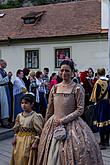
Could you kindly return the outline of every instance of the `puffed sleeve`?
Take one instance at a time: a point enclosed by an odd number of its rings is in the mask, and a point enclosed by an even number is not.
[[[50,92],[49,97],[49,101],[46,115],[45,121],[47,121],[54,113],[54,106],[53,99],[53,95],[55,92],[55,90],[56,86],[53,86]]]
[[[33,126],[36,132],[37,132],[37,136],[36,134],[35,139],[39,139],[40,136],[43,128],[44,122],[44,120],[41,114],[38,114],[36,112],[33,118]]]
[[[15,121],[15,124],[13,128],[15,134],[17,134],[19,132],[20,122],[19,120],[20,114],[18,114]]]
[[[75,95],[76,109],[76,110],[65,117],[62,118],[61,121],[62,124],[66,124],[81,116],[83,114],[84,108],[84,103],[85,95],[84,88],[82,86],[78,85],[77,86],[74,90],[75,91],[73,91]]]

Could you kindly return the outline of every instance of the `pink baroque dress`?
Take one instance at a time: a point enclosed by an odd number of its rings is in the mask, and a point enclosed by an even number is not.
[[[38,149],[38,159],[36,164],[39,165],[103,165],[102,155],[101,154],[100,150],[93,133],[87,125],[80,117],[82,114],[84,110],[84,91],[83,87],[78,84],[71,82],[71,83],[65,86],[61,83],[54,86],[53,87],[50,93],[49,99],[49,103],[47,112],[46,117],[46,122],[44,128],[42,132]],[[63,125],[63,129],[62,128],[59,132],[59,128],[55,127],[54,122],[54,118],[61,119],[62,123],[61,128]],[[66,132],[66,137],[62,138],[65,132]],[[56,139],[57,132],[59,137],[57,138]],[[64,128],[65,131],[63,131]]]

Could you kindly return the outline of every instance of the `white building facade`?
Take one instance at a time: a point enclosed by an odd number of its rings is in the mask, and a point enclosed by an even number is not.
[[[89,67],[91,67],[96,71],[97,68],[101,68],[102,67],[106,68],[106,69],[108,73],[109,67],[109,61],[108,44],[107,33],[102,34],[90,35],[86,36],[62,38],[60,37],[54,39],[54,38],[50,40],[47,39],[43,40],[28,40],[28,42],[25,40],[21,42],[16,41],[11,43],[11,42],[7,44],[5,43],[0,44],[0,57],[8,62],[7,71],[11,70],[15,76],[17,69],[23,69],[24,67],[28,67],[32,70],[43,70],[44,67],[48,67],[50,70],[50,74],[55,71],[56,73],[59,69],[58,66],[60,63],[63,57],[62,56],[58,57],[59,54],[63,54],[63,53],[73,59],[73,60],[76,64],[76,68],[80,71],[84,71],[85,70]],[[107,30],[108,28],[109,14],[109,0],[102,0],[101,9],[101,25],[102,29]]]

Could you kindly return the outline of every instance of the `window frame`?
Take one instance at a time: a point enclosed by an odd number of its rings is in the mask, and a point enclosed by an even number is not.
[[[71,58],[72,50],[71,52],[72,48],[69,46],[65,46],[67,47],[55,47],[54,50],[54,65],[55,69],[59,69],[60,67],[60,63],[58,66],[57,64],[58,60],[57,62],[56,55],[56,51],[63,50],[61,51],[68,49],[69,49],[69,58]],[[62,59],[62,60],[63,61],[65,58]]]
[[[40,61],[40,50],[38,49],[25,49],[25,67],[31,69],[39,69]],[[37,64],[39,64],[35,67],[32,67],[33,64],[32,59],[32,51],[37,51],[37,61],[38,59]],[[31,57],[31,66],[29,68],[29,59],[27,59],[28,55],[27,52],[30,52],[31,54],[30,53]],[[28,60],[28,64],[27,61],[26,60]]]

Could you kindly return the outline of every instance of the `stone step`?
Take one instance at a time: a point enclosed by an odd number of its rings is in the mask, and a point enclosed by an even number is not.
[[[8,129],[0,127],[0,141],[3,140],[13,137],[14,133],[12,129]]]

